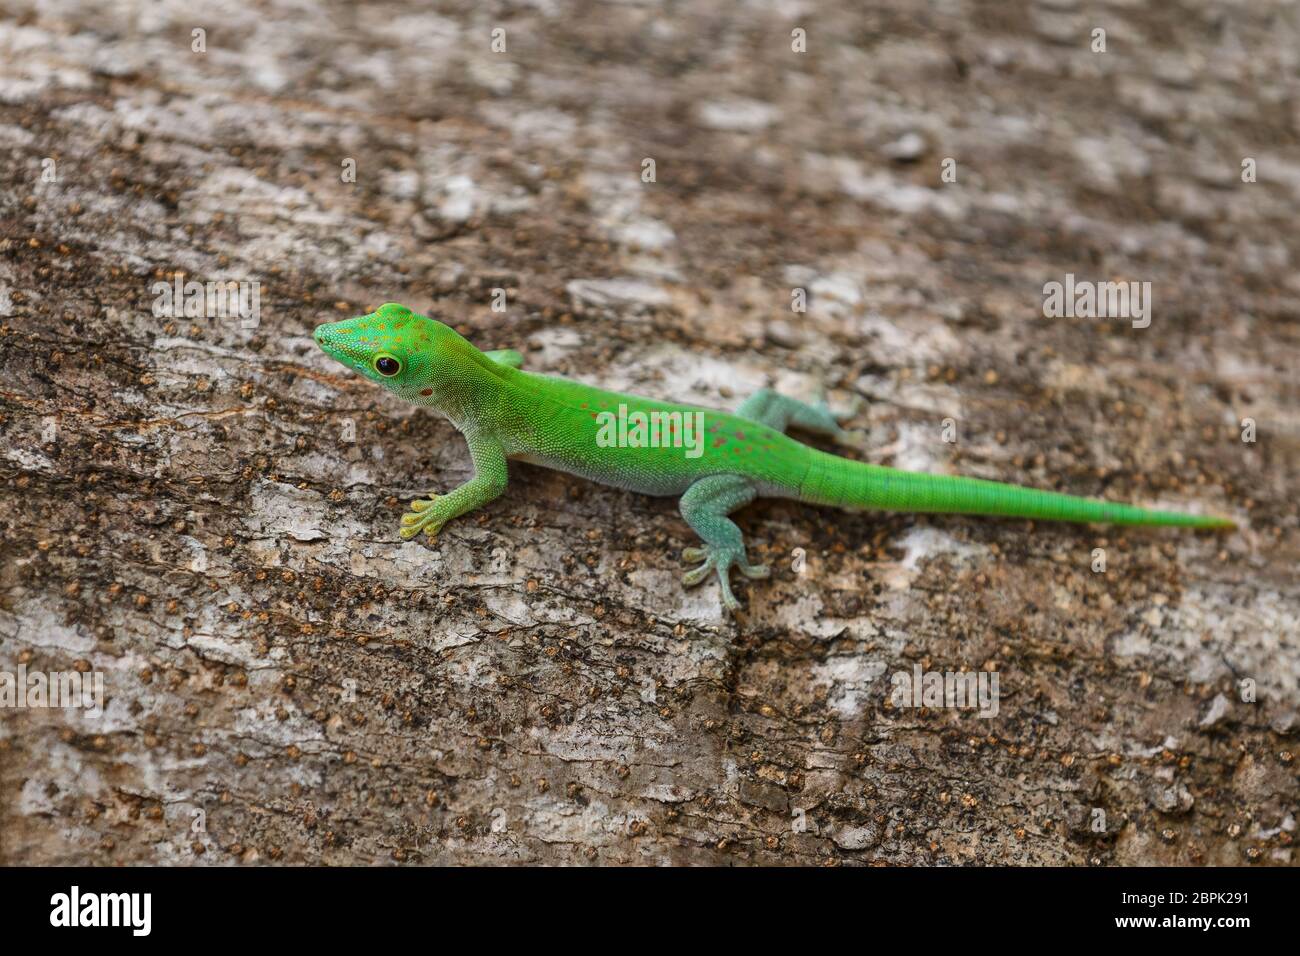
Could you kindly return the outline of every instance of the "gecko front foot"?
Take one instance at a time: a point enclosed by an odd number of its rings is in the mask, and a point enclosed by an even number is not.
[[[682,553],[683,560],[689,562],[703,561],[701,565],[683,574],[683,583],[688,587],[698,585],[706,579],[711,571],[717,574],[721,590],[722,602],[728,611],[736,611],[742,606],[731,590],[729,578],[730,567],[735,566],[747,577],[755,580],[769,577],[770,569],[767,565],[750,565],[742,548],[730,548],[721,546],[707,545],[703,548],[685,548]]]
[[[437,505],[441,496],[431,493],[428,498],[412,500],[410,504],[410,511],[402,516],[399,536],[406,541],[423,531],[431,538],[437,535],[443,525],[452,516],[441,514]]]

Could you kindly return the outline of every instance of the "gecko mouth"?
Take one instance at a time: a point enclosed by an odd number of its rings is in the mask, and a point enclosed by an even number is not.
[[[327,323],[317,326],[313,333],[313,338],[317,345],[329,356],[347,364],[353,364],[360,360],[361,356],[354,354],[357,350],[355,345],[348,342],[347,337],[340,331],[338,324]]]

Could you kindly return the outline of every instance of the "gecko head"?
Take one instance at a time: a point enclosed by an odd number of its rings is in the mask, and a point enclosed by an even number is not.
[[[438,404],[439,382],[446,380],[446,338],[456,334],[440,322],[417,314],[397,303],[387,303],[372,313],[333,323],[325,323],[315,329],[313,338],[324,352],[345,366],[364,375],[405,399],[420,404]]]

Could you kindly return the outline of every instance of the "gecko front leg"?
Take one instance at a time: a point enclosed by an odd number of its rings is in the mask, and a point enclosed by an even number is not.
[[[502,494],[507,486],[508,472],[504,447],[495,436],[482,432],[466,432],[466,438],[475,470],[474,477],[444,495],[432,495],[428,498],[411,501],[411,511],[402,516],[399,534],[402,539],[408,540],[423,530],[430,538],[435,537],[447,521],[483,506]]]

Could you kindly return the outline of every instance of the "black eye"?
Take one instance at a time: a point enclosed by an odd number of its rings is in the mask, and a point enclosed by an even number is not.
[[[387,356],[379,357],[375,362],[375,369],[382,375],[389,377],[396,375],[400,370],[401,366],[399,361],[394,358]]]

